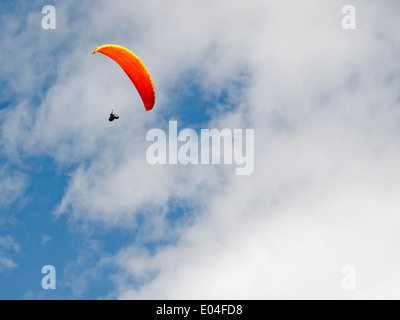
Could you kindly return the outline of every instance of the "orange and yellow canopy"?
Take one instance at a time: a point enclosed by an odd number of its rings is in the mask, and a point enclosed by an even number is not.
[[[135,86],[144,104],[144,106],[147,111],[151,110],[154,106],[155,102],[155,91],[153,83],[150,75],[144,64],[142,62],[134,53],[127,49],[121,46],[110,44],[99,47],[96,47],[92,53],[92,54],[99,52],[107,56],[116,62],[123,69],[130,79]]]

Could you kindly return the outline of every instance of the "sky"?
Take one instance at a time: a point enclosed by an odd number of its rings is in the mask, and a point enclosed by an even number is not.
[[[86,299],[400,299],[400,172],[398,168],[400,161],[400,5],[392,1],[292,1],[181,0],[49,1],[0,1],[0,63],[0,299]],[[213,129],[254,133],[254,145],[243,136],[242,152],[254,161],[254,169],[244,175],[236,175],[239,163],[181,164],[152,164],[147,155],[152,142],[145,138],[154,129],[163,130],[169,142],[169,125],[176,120],[178,133],[187,128],[192,136]],[[157,97],[153,110],[146,112],[136,88],[114,61],[100,54],[90,55],[95,47],[114,43],[128,48],[141,58],[152,77]],[[43,266],[54,266],[56,289],[43,288]],[[55,29],[43,29],[44,5],[55,8]],[[353,7],[354,28],[345,28],[349,12],[342,10],[347,4]],[[117,121],[107,121],[111,108],[121,116]]]

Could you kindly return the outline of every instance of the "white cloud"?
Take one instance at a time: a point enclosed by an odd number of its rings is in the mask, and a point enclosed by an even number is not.
[[[12,169],[8,166],[3,166],[0,170],[0,205],[5,208],[12,203],[22,196],[27,184],[27,178],[21,173],[17,171]]]
[[[9,255],[14,253],[18,253],[20,249],[19,244],[15,242],[15,241],[10,235],[0,236],[0,271],[3,271],[5,269],[9,269],[16,268],[18,265],[15,261],[10,258]]]
[[[17,264],[12,260],[8,258],[4,257],[0,257],[0,270],[4,269],[4,268],[8,269],[17,267]]]
[[[0,237],[0,247],[4,250],[11,250],[17,252],[19,251],[19,246],[10,235],[5,235],[7,236]]]
[[[215,119],[213,124],[253,124],[256,130],[256,168],[253,177],[227,177],[229,184],[222,185],[222,191],[209,197],[207,209],[194,225],[183,233],[178,244],[160,250],[153,255],[136,249],[124,249],[117,257],[117,263],[123,271],[119,284],[119,298],[224,299],[312,298],[396,298],[400,294],[395,288],[399,281],[396,270],[399,263],[397,252],[398,201],[399,181],[397,166],[400,154],[398,148],[398,107],[399,66],[391,32],[394,28],[384,30],[377,20],[397,21],[395,13],[388,14],[389,7],[375,7],[375,15],[367,5],[358,5],[365,14],[363,28],[355,34],[347,34],[339,27],[340,17],[332,6],[310,2],[310,6],[295,4],[289,7],[266,4],[265,11],[276,13],[275,19],[255,20],[257,33],[246,38],[252,50],[245,57],[254,75],[246,98],[234,115]],[[357,291],[349,292],[341,288],[342,266],[354,264],[358,278]],[[150,276],[144,284],[132,286],[130,282],[145,279]],[[227,11],[234,16],[243,14],[231,8]],[[241,52],[239,47],[223,53]],[[284,13],[289,15],[285,21],[281,18]]]
[[[14,125],[3,128],[3,137],[10,138],[9,153],[22,150],[29,155],[46,152],[67,168],[78,165],[71,173],[67,190],[56,212],[60,214],[67,212],[78,220],[135,228],[137,215],[144,214],[145,224],[136,246],[122,248],[113,261],[121,270],[115,277],[118,298],[222,298],[352,298],[399,297],[394,285],[399,282],[396,270],[400,261],[397,254],[398,196],[399,131],[398,90],[400,86],[398,48],[395,31],[399,29],[396,6],[388,2],[374,3],[354,2],[358,15],[358,29],[353,31],[341,29],[341,1],[333,2],[255,1],[250,4],[238,1],[201,2],[175,1],[124,2],[103,2],[90,11],[82,34],[69,54],[59,61],[58,79],[44,97],[40,108],[29,118],[29,105],[22,103],[16,108]],[[228,113],[215,112],[209,128],[255,128],[255,172],[249,177],[235,177],[233,168],[222,166],[151,166],[145,161],[146,131],[154,127],[165,127],[165,118],[183,117],[176,102],[183,89],[176,84],[192,75],[190,80],[203,89],[207,97],[217,97],[225,89],[228,93],[227,103],[239,105]],[[146,113],[131,85],[111,61],[100,55],[90,56],[91,48],[109,42],[118,42],[137,51],[149,67],[158,91],[155,112]],[[172,199],[188,203],[197,210],[194,220],[175,229],[165,220]],[[358,275],[357,290],[350,292],[341,289],[342,266],[353,264]],[[142,248],[143,242],[161,239],[177,241],[151,253]],[[110,125],[105,118],[110,108],[116,106],[121,116],[117,126]],[[236,92],[238,78],[246,84]]]

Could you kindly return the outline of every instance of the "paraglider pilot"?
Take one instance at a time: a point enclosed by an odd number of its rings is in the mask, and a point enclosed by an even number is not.
[[[113,109],[111,113],[110,112],[109,120],[110,122],[114,120],[115,119],[119,119],[119,116],[113,113]]]

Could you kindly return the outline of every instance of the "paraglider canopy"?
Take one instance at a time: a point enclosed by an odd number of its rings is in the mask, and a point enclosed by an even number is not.
[[[99,47],[96,47],[92,53],[92,54],[99,52],[107,56],[116,62],[123,69],[130,79],[135,86],[144,104],[144,106],[147,111],[151,110],[154,106],[155,102],[155,91],[153,83],[150,75],[148,71],[143,63],[134,53],[127,49],[121,46],[110,44]]]

